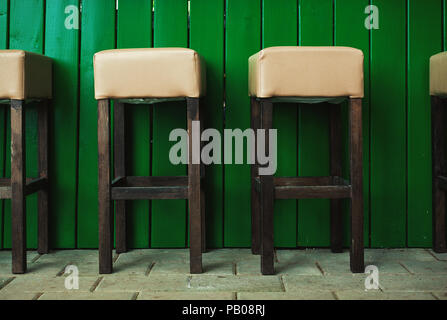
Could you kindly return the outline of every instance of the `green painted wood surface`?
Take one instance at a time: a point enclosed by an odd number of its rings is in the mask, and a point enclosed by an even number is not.
[[[152,172],[154,176],[184,175],[188,172],[185,165],[173,166],[169,160],[169,151],[174,142],[169,142],[169,133],[176,128],[186,128],[186,102],[170,102],[156,105],[153,110],[153,141]],[[183,200],[153,200],[152,204],[151,221],[151,246],[156,248],[165,247],[185,247],[187,235],[187,203]],[[154,0],[154,47],[188,47],[188,4],[186,0]]]
[[[263,0],[262,15],[262,44],[263,48],[274,46],[296,46],[298,43],[297,27],[298,17],[298,10],[297,1],[293,0]],[[274,104],[273,119],[273,127],[278,130],[278,150],[287,150],[287,152],[279,152],[276,176],[297,176],[297,154],[298,150],[297,119],[298,110],[296,104],[278,104]],[[297,240],[297,200],[280,200],[275,202],[274,213],[274,236],[275,246],[282,247],[295,247]]]
[[[261,41],[259,34],[261,27],[261,9],[260,2],[255,0],[226,0],[226,37],[225,60],[226,76],[225,80],[226,92],[225,129],[241,128],[243,130],[250,127],[250,107],[248,93],[248,58],[261,49]],[[250,169],[249,165],[226,164],[224,178],[225,182],[224,193],[224,247],[243,247],[251,245],[250,179]],[[253,37],[253,33],[259,36]]]
[[[5,176],[5,172],[6,136],[6,123],[8,106],[3,104],[0,108],[0,176],[3,177]],[[0,0],[0,49],[8,49],[8,41],[9,37],[8,30],[8,22],[9,2],[6,0]],[[1,200],[0,203],[0,249],[2,249],[4,240],[3,236],[4,224],[4,207],[5,201]]]
[[[150,176],[150,157],[151,145],[150,141],[151,125],[151,118],[150,107],[146,105],[134,105],[126,110],[126,155],[127,174],[133,176]],[[120,0],[117,15],[117,48],[147,48],[152,47],[152,2],[145,0]],[[127,208],[128,234],[128,247],[145,248],[149,246],[149,234],[150,228],[149,217],[150,211],[149,201],[127,201]]]
[[[408,222],[407,237],[409,246],[423,247],[431,245],[432,224],[430,220],[432,214],[431,143],[431,119],[429,91],[429,57],[441,51],[442,45],[442,10],[441,2],[436,0],[413,0],[408,2],[408,14],[407,18],[408,24],[408,59],[407,72],[408,82],[407,139],[408,182],[407,191],[407,218]]]
[[[51,168],[50,177],[51,211],[50,216],[51,223],[50,240],[53,245],[64,248],[71,248],[76,246],[75,240],[76,226],[73,222],[76,218],[76,195],[77,145],[78,83],[79,76],[77,65],[79,57],[79,29],[71,29],[70,25],[66,26],[66,20],[68,16],[65,12],[65,8],[69,6],[79,7],[79,0],[46,0],[45,54],[53,59],[54,92],[52,105],[50,111],[50,155],[49,159]]]
[[[50,226],[52,248],[97,248],[97,166],[96,103],[94,99],[92,59],[95,52],[115,47],[188,46],[196,50],[206,59],[208,78],[208,94],[205,100],[205,126],[216,128],[248,128],[250,115],[247,88],[248,57],[262,48],[279,45],[334,45],[352,46],[362,49],[365,55],[365,97],[363,105],[365,224],[365,244],[375,247],[429,247],[431,243],[431,171],[428,78],[428,58],[447,44],[445,0],[372,0],[379,7],[380,29],[368,31],[364,26],[369,0],[279,0],[191,0],[189,14],[186,0],[156,0],[153,14],[151,0],[120,0],[117,12],[115,0],[84,0],[79,31],[64,28],[66,5],[77,5],[80,0],[0,0],[0,49],[9,47],[44,53],[55,59],[55,102],[51,112],[50,170],[52,174]],[[329,173],[328,113],[305,105],[300,107],[277,105],[275,109],[274,124],[279,130],[278,175],[325,175]],[[249,165],[214,165],[206,169],[208,246],[246,247],[250,245]],[[186,174],[186,166],[171,166],[168,161],[169,142],[167,137],[171,129],[186,126],[184,103],[166,103],[154,107],[136,106],[128,116],[128,161],[130,174],[153,175]],[[183,247],[187,245],[188,220],[186,201],[141,201],[129,203],[129,247]],[[290,201],[277,201],[275,208],[275,244],[281,247],[329,245],[329,208],[327,200]],[[10,175],[9,112],[4,108],[0,112],[0,175]],[[27,119],[28,159],[28,173],[37,174],[35,107],[31,106]],[[10,201],[1,201],[0,247],[10,248]],[[28,246],[36,247],[36,197],[28,199]],[[344,245],[349,245],[349,218],[347,204],[344,211],[345,227]],[[343,106],[344,138],[347,139],[347,109]],[[347,144],[344,140],[344,170],[347,177]]]
[[[84,0],[82,4],[80,74],[80,98],[79,121],[79,153],[78,158],[79,162],[77,212],[77,244],[79,248],[96,248],[98,243],[98,199],[97,190],[98,185],[97,126],[97,103],[94,98],[93,55],[97,52],[115,47],[115,0]]]
[[[379,6],[380,14],[380,28],[371,32],[371,193],[371,246],[376,247],[406,246],[406,225],[407,221],[406,212],[406,150],[406,81],[405,77],[406,67],[406,21],[405,17],[406,9],[406,0],[373,0],[373,5]]]
[[[299,111],[298,141],[299,145],[299,163],[298,172],[300,176],[329,176],[329,113],[326,105],[301,105]],[[299,34],[300,46],[331,46],[333,42],[333,4],[331,0],[314,1],[310,0],[300,0]],[[329,221],[329,200],[313,200],[298,200],[298,246],[328,246],[330,237]]]
[[[44,53],[44,0],[32,0],[28,1],[12,0],[10,3],[10,49],[20,49],[41,54]],[[27,104],[26,117],[26,172],[28,177],[37,177],[37,167],[37,114],[36,110],[37,104]],[[32,248],[37,247],[37,195],[27,196],[26,204],[27,208],[26,220],[27,240],[27,247]],[[10,247],[11,240],[10,209],[10,201],[6,201],[5,205],[4,244],[5,247]],[[6,159],[10,159],[10,153],[8,150]],[[10,165],[8,170],[10,173]]]
[[[201,111],[204,115],[204,123],[201,125],[205,128],[214,128],[223,133],[224,112],[223,107],[224,43],[224,0],[192,0],[190,6],[190,47],[200,53],[206,64],[207,74],[207,94],[204,100],[204,106]],[[206,167],[205,189],[214,191],[206,193],[206,225],[207,245],[211,247],[223,247],[223,241],[223,168],[223,164],[214,164]]]
[[[365,246],[369,246],[369,180],[370,136],[370,102],[370,30],[364,27],[365,18],[368,16],[364,14],[365,9],[369,4],[369,0],[336,0],[334,3],[334,16],[335,22],[334,45],[354,47],[363,51],[364,57],[364,87],[365,95],[362,102],[363,130],[363,165],[364,222],[364,236]],[[342,109],[344,141],[343,160],[343,174],[347,179],[349,176],[349,155],[348,132],[349,134],[348,120],[349,116],[347,103],[345,103]],[[344,246],[350,246],[350,205],[349,201],[344,201],[343,206],[344,234]]]

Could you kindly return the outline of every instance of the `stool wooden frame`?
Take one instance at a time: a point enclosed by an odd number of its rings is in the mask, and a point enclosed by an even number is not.
[[[446,113],[447,103],[447,97],[432,95],[431,97],[432,137],[432,172],[433,182],[432,181],[433,194],[433,250],[439,253],[443,253],[447,252],[446,237],[446,202],[447,180],[446,145],[446,131],[447,127],[445,123],[447,112]]]
[[[205,252],[205,209],[204,205],[205,197],[202,181],[204,174],[204,168],[199,164],[192,164],[192,138],[191,133],[193,121],[200,121],[200,99],[187,97],[187,123],[189,138],[189,153],[188,176],[156,177],[139,177],[126,175],[125,155],[126,151],[125,142],[125,108],[128,104],[118,100],[114,100],[114,180],[111,179],[111,154],[110,99],[104,99],[98,100],[98,150],[99,174],[99,273],[104,274],[112,273],[113,225],[113,210],[112,201],[115,201],[116,227],[116,253],[122,253],[127,251],[126,212],[125,200],[180,199],[187,199],[189,204],[190,252],[190,273],[202,273],[202,252]]]
[[[49,249],[48,234],[48,110],[49,100],[45,99],[40,101],[37,107],[38,117],[38,138],[39,142],[38,151],[38,168],[39,176],[34,178],[27,178],[26,173],[26,141],[25,136],[26,100],[10,100],[11,120],[11,178],[4,178],[0,179],[0,199],[11,199],[12,241],[12,273],[17,274],[23,274],[27,271],[26,246],[26,197],[37,192],[38,196],[38,253],[43,254],[48,253]]]
[[[336,252],[342,252],[342,220],[341,201],[345,198],[351,200],[351,234],[350,263],[351,271],[355,273],[364,273],[363,212],[362,134],[362,99],[353,97],[349,100],[350,152],[350,183],[342,178],[341,129],[341,105],[330,105],[330,141],[331,155],[330,168],[331,176],[325,177],[276,177],[269,175],[258,176],[259,163],[252,164],[251,173],[252,189],[251,194],[252,202],[252,253],[261,255],[261,272],[265,275],[274,274],[274,241],[273,237],[274,199],[313,199],[322,198],[331,199],[331,251]],[[251,97],[251,124],[253,129],[272,129],[272,117],[275,98],[261,98]],[[269,150],[268,139],[265,139],[265,150]]]

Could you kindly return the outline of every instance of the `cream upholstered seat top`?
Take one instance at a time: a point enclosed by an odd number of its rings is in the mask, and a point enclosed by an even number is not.
[[[0,99],[13,99],[18,100],[33,99],[52,98],[52,60],[45,56],[28,52],[21,50],[0,50]]]
[[[436,96],[436,95],[441,96],[447,96],[447,52],[442,52],[435,55],[430,58],[430,94]]]
[[[364,94],[363,71],[364,57],[361,50],[345,47],[298,47],[286,46],[266,48],[249,58],[249,94],[258,98],[281,97],[340,97],[363,98]]]
[[[205,64],[195,50],[184,48],[146,48],[144,49],[124,49],[108,50],[96,53],[94,57],[95,99],[104,99],[111,98],[118,99],[147,98],[167,98],[190,97],[199,97],[205,94]]]

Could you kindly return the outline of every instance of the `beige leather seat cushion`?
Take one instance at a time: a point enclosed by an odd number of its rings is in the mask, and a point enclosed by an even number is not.
[[[0,50],[0,99],[13,99],[20,100],[46,98],[52,98],[52,59],[41,55],[28,52],[21,50]]]
[[[430,94],[432,95],[447,96],[447,52],[442,52],[435,55],[430,58]]]
[[[95,54],[94,59],[95,93],[96,99],[115,98],[164,98],[187,97],[198,97],[205,94],[205,66],[201,58],[194,50],[183,48],[149,48],[147,49],[129,49],[107,50]]]
[[[343,97],[360,98],[364,97],[363,70],[363,54],[361,50],[344,47],[271,47],[261,51],[249,58],[249,95],[262,98],[275,97]]]

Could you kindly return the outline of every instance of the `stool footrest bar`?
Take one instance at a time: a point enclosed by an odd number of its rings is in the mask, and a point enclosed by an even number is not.
[[[48,186],[48,179],[44,177],[40,178],[27,178],[26,180],[25,195],[30,195],[34,193],[47,188]],[[11,179],[7,178],[1,178],[0,181],[0,199],[11,199],[12,194],[11,191]]]
[[[128,200],[173,199],[188,199],[188,176],[156,177],[147,177],[129,176],[127,177],[117,177],[112,183],[111,193],[112,197],[112,200]]]
[[[273,177],[274,193],[274,197],[277,199],[310,199],[314,198],[329,199],[334,199],[351,198],[351,186],[349,182],[338,176],[324,176],[322,177]],[[260,180],[258,176],[255,180],[255,188],[257,192],[260,192]]]

